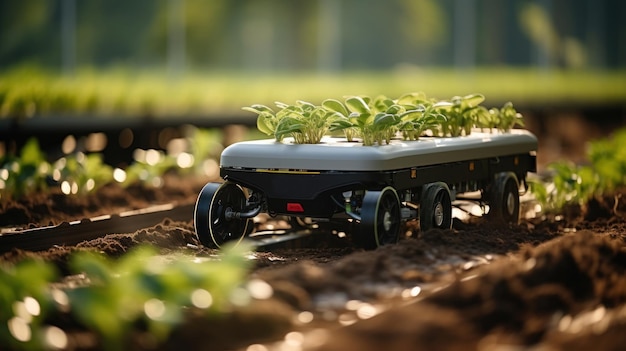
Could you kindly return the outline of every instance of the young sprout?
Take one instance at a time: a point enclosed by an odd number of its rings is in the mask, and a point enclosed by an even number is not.
[[[436,130],[444,123],[448,120],[442,112],[451,104],[444,102],[439,102],[434,104],[425,101],[418,104],[400,115],[400,120],[399,129],[402,133],[405,140],[418,140],[423,133],[428,130]]]
[[[65,156],[54,163],[53,176],[55,180],[60,184],[62,192],[67,195],[84,195],[94,191],[113,180],[113,168],[103,162],[103,158],[101,154],[85,154],[81,152]]]
[[[396,127],[400,122],[399,112],[403,111],[403,107],[395,103],[394,101],[383,96],[378,97],[372,101],[369,97],[361,96],[352,96],[345,99],[345,105],[350,113],[349,120],[351,127],[356,129],[361,137],[364,146],[370,146],[377,142],[380,146],[384,142],[388,144],[397,131]]]
[[[477,123],[479,111],[479,105],[484,101],[485,97],[481,94],[471,94],[462,97],[460,96],[454,96],[451,100],[451,105],[446,110],[446,114],[447,120],[442,124],[441,129],[442,135],[455,137],[463,135],[471,135],[471,130]]]
[[[32,138],[27,141],[25,145],[21,150],[19,156],[8,155],[0,160],[0,202],[19,198],[34,193],[48,190],[48,181],[51,165],[46,161],[46,157],[40,148],[37,139]]]
[[[358,129],[351,119],[351,113],[345,105],[341,101],[334,99],[327,99],[322,102],[322,107],[328,111],[335,113],[335,117],[331,124],[330,129],[331,132],[338,131],[343,131],[345,138],[351,143],[355,138],[360,136]]]
[[[516,111],[511,102],[506,102],[499,112],[499,119],[497,127],[500,131],[507,132],[509,131],[517,125],[524,126],[523,118],[521,114]]]
[[[256,104],[251,106],[242,108],[243,110],[255,113],[258,115],[257,120],[257,127],[261,132],[271,136],[275,135],[276,128],[279,122],[279,120],[275,113],[270,107],[260,104]]]
[[[261,132],[275,137],[277,141],[282,141],[285,136],[292,136],[296,143],[318,143],[326,133],[342,131],[348,142],[360,137],[364,146],[388,143],[400,132],[405,140],[416,140],[425,133],[430,130],[434,136],[448,136],[455,137],[470,134],[473,128],[497,128],[502,131],[508,131],[516,125],[523,125],[522,116],[508,103],[501,109],[487,109],[480,104],[486,99],[482,94],[473,94],[453,97],[450,101],[438,101],[428,97],[422,92],[405,94],[394,100],[382,95],[372,99],[367,96],[349,96],[343,101],[335,99],[325,99],[320,106],[299,100],[295,105],[276,102],[277,112],[264,105],[253,105],[242,109],[258,114],[257,125]]]

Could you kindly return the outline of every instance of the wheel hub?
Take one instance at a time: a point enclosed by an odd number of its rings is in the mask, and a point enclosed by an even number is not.
[[[515,198],[514,194],[510,193],[508,193],[506,201],[506,205],[507,211],[509,215],[513,215],[513,213],[515,206]]]
[[[386,232],[390,231],[392,224],[391,219],[391,215],[389,211],[385,211],[384,215],[383,216],[383,227]]]
[[[434,221],[436,226],[439,227],[443,224],[444,218],[444,213],[443,206],[441,202],[438,202],[435,207],[434,210],[433,217],[434,215]]]

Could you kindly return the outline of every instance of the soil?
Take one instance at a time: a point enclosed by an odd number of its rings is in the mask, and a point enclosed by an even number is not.
[[[397,244],[370,251],[359,250],[346,238],[322,231],[297,242],[255,251],[250,278],[263,279],[273,287],[273,296],[214,320],[201,320],[191,315],[164,345],[134,345],[132,349],[180,349],[220,349],[277,350],[293,343],[303,350],[416,350],[481,350],[511,347],[531,347],[540,349],[597,350],[621,350],[626,329],[626,222],[621,214],[626,208],[619,194],[591,203],[576,216],[559,220],[542,218],[523,220],[520,225],[496,226],[481,218],[454,222],[454,229],[422,231],[413,223],[406,224],[407,236]],[[217,251],[202,247],[195,237],[192,222],[178,222],[165,219],[159,224],[133,233],[115,234],[69,247],[57,247],[41,252],[12,251],[1,256],[4,262],[16,262],[29,257],[38,257],[54,263],[66,274],[68,255],[78,250],[98,250],[116,258],[138,244],[152,244],[163,253],[180,252],[196,256],[216,255]],[[108,188],[85,201],[97,201],[98,206],[68,206],[56,196],[42,202],[34,200],[5,207],[4,214],[20,210],[31,224],[58,222],[72,217],[119,211],[121,203],[131,207],[154,203],[164,192],[183,202],[193,200],[201,182],[188,181],[175,185],[174,178],[169,178],[167,190],[149,190],[140,197],[139,192]],[[72,349],[98,349],[97,338],[85,339],[83,333],[70,334]],[[256,227],[271,225],[264,219]],[[128,192],[132,193],[133,201],[126,202]],[[310,320],[297,320],[310,314]]]
[[[415,222],[406,223],[406,235],[396,244],[369,251],[356,248],[348,238],[321,229],[301,240],[261,249],[251,253],[253,265],[248,277],[266,281],[273,289],[272,298],[253,301],[250,305],[233,309],[231,313],[208,319],[190,314],[165,343],[157,345],[138,338],[130,341],[128,349],[141,350],[336,350],[622,350],[626,323],[626,203],[622,196],[626,191],[619,191],[604,198],[594,200],[582,208],[573,208],[563,216],[523,219],[519,225],[498,226],[481,217],[454,221],[453,229],[421,232]],[[73,199],[59,195],[32,197],[25,201],[6,204],[0,210],[2,226],[41,226],[170,201],[184,203],[193,201],[206,179],[186,179],[170,175],[161,189],[107,187],[87,198]],[[40,252],[12,251],[1,256],[0,260],[10,264],[34,256],[53,263],[66,275],[68,257],[77,250],[97,250],[117,258],[139,244],[152,244],[164,255],[174,252],[200,257],[220,255],[218,251],[203,247],[196,239],[191,219],[183,222],[164,219],[160,224],[131,233],[118,233],[69,247],[63,246]],[[55,320],[57,326],[66,330],[70,340],[68,349],[97,350],[101,347],[97,336],[78,328],[72,320]],[[286,223],[279,220],[262,217],[257,223],[257,230]],[[68,275],[61,284],[82,278]]]

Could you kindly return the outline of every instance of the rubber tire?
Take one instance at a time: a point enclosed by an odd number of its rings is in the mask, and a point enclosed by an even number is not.
[[[519,224],[520,212],[519,185],[516,175],[512,173],[501,173],[496,176],[491,191],[489,205],[490,206],[489,215],[490,220],[501,223],[512,224]]]
[[[400,201],[396,191],[391,187],[386,187],[380,191],[367,191],[363,197],[361,209],[360,213],[361,219],[359,226],[358,245],[367,250],[372,250],[384,245],[397,243],[399,239],[399,235],[401,223]]]
[[[215,248],[219,248],[227,242],[234,242],[239,243],[248,232],[249,219],[233,219],[227,220],[225,217],[226,209],[229,208],[237,212],[241,212],[246,205],[247,193],[239,186],[231,182],[219,183],[212,182],[205,185],[200,192],[195,205],[194,214],[194,226],[196,235],[201,244],[207,247]]]
[[[434,228],[443,229],[450,229],[452,226],[452,209],[450,193],[448,186],[442,182],[426,184],[422,190],[419,213],[420,221],[420,231],[426,231]]]

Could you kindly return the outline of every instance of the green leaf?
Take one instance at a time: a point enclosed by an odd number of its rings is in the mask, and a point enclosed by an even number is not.
[[[385,113],[380,113],[375,116],[373,121],[373,125],[377,127],[377,129],[381,130],[388,127],[392,126],[398,123],[400,119],[399,120],[399,116],[391,114]]]
[[[413,109],[414,110],[409,110],[404,112],[399,115],[402,120],[406,121],[410,121],[418,118],[422,116],[424,111],[423,110]]]
[[[485,99],[484,95],[480,94],[476,93],[478,94],[473,94],[467,95],[462,98],[463,102],[469,106],[474,107],[480,105]]]
[[[400,114],[404,112],[405,111],[404,107],[401,106],[397,104],[393,104],[388,107],[385,112],[389,114]]]
[[[45,160],[45,157],[39,146],[39,144],[36,138],[30,138],[24,146],[21,151],[21,163],[23,164],[38,165]]]
[[[316,106],[313,104],[305,101],[299,100],[296,103],[305,111],[312,111],[316,109]]]
[[[370,109],[368,105],[362,97],[358,96],[351,96],[353,97],[348,97],[346,100],[346,105],[351,112],[356,112],[361,114],[370,113]]]
[[[401,96],[397,99],[396,103],[406,105],[416,105],[427,101],[428,100],[426,96],[423,92],[414,92],[412,93],[408,93]]]
[[[280,120],[280,121],[276,128],[275,134],[278,139],[282,139],[284,137],[296,132],[300,133],[304,130],[304,125],[301,121],[296,118],[288,116]]]
[[[344,119],[334,121],[331,125],[330,128],[331,131],[336,131],[354,127],[354,124],[349,121],[350,120]]]
[[[279,109],[284,109],[290,106],[291,106],[291,105],[278,101],[276,101],[275,104]]]
[[[247,107],[242,107],[242,111],[243,110],[259,114],[264,113],[269,113],[274,116],[274,111],[270,108],[264,105],[258,104],[254,104],[254,105]]]
[[[368,112],[359,114],[355,112],[355,113],[351,114],[351,118],[355,121],[355,123],[358,127],[362,129],[368,126],[372,123],[372,114]]]
[[[73,270],[77,272],[83,272],[87,274],[92,281],[99,283],[109,283],[112,276],[110,263],[105,256],[100,255],[90,252],[80,252],[72,257],[70,264]]]
[[[373,105],[376,111],[379,112],[384,112],[390,107],[395,104],[394,101],[386,97],[381,95],[382,96],[379,96],[374,100]]]
[[[273,123],[273,121],[275,117],[273,115],[266,113],[262,113],[258,116],[257,121],[257,127],[261,132],[266,134],[269,135],[273,135],[275,130]]]
[[[440,101],[432,105],[432,108],[435,109],[443,111],[447,111],[451,110],[454,105],[453,103],[446,101]]]
[[[276,117],[276,124],[283,118],[287,116],[293,116],[302,117],[302,116],[305,111],[299,106],[293,105],[289,105],[284,107],[284,108],[277,112]]]
[[[328,110],[336,112],[344,116],[348,116],[350,114],[349,113],[347,109],[343,103],[338,100],[334,99],[327,99],[322,102],[322,106]]]

